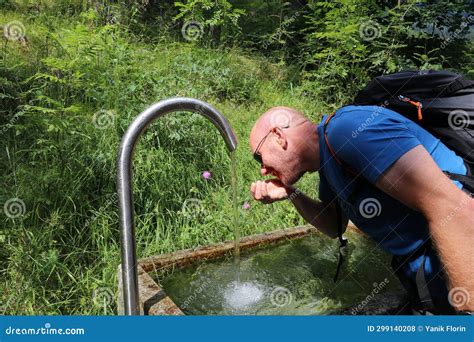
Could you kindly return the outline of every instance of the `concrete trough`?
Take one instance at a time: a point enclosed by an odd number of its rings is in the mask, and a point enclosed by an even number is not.
[[[153,279],[151,275],[159,271],[163,271],[190,266],[196,263],[221,258],[231,254],[234,249],[234,241],[221,242],[201,247],[188,249],[166,254],[144,258],[138,260],[138,279],[139,289],[140,311],[141,315],[184,315],[183,311],[173,301],[166,293],[164,289]],[[312,226],[306,225],[243,237],[240,242],[240,251],[252,250],[261,248],[285,241],[306,237],[312,234],[321,234],[317,229]],[[123,294],[121,264],[118,268],[118,313],[123,315],[124,311],[123,304]],[[391,303],[384,303],[384,306],[390,306],[391,308],[380,308],[376,314],[387,314],[397,304],[392,301],[399,301],[398,295],[391,299]],[[349,223],[348,230],[364,235],[361,231],[356,228],[353,224]]]

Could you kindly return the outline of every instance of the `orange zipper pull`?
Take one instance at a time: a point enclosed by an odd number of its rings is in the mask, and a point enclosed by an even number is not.
[[[399,95],[398,97],[401,101],[409,103],[417,107],[418,122],[422,120],[422,107],[423,107],[421,102],[412,101],[410,98]]]
[[[418,114],[418,120],[421,121],[422,119],[422,104],[419,102],[417,102]]]

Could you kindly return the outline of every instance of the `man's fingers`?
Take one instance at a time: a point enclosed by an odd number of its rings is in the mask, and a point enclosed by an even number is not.
[[[275,198],[270,197],[275,195],[270,193],[270,190],[273,191],[275,186],[275,184],[268,181],[268,180],[266,181],[257,181],[252,183],[250,187],[250,189],[252,196],[255,200],[261,201],[263,203],[271,203],[273,202],[277,199]]]
[[[265,182],[261,182],[261,194],[262,198],[266,198],[268,196],[268,192],[267,183]]]
[[[251,186],[251,193],[252,197],[256,200],[258,200],[257,196],[258,180],[257,182],[253,182]]]
[[[262,197],[261,192],[262,182],[258,181],[257,182],[256,186],[255,199],[260,200]]]

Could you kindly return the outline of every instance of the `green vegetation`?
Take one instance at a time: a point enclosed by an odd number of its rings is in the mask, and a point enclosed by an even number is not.
[[[358,87],[375,74],[410,68],[453,68],[472,75],[472,45],[466,37],[465,14],[468,10],[454,4],[416,6],[347,1],[290,2],[262,1],[192,0],[180,4],[169,1],[155,2],[47,1],[15,1],[1,0],[0,24],[4,25],[0,58],[0,136],[3,143],[0,152],[1,183],[0,202],[0,307],[6,314],[115,314],[115,302],[97,300],[97,293],[116,294],[116,272],[120,259],[118,217],[115,184],[117,148],[122,135],[135,116],[154,102],[173,96],[195,97],[213,104],[228,118],[240,141],[238,151],[239,203],[250,202],[252,208],[241,211],[241,234],[246,235],[304,223],[289,202],[264,206],[250,201],[249,184],[261,176],[247,145],[249,132],[256,117],[271,106],[286,105],[299,109],[316,121],[325,113],[348,101]],[[163,118],[151,126],[137,147],[134,162],[134,186],[138,253],[140,257],[232,239],[230,160],[222,139],[211,123],[196,114],[180,113]],[[200,24],[200,39],[193,41],[184,40],[180,28],[193,19]],[[368,20],[379,21],[377,37],[371,41],[360,33],[360,25]],[[311,196],[316,196],[317,175],[309,175],[298,185]],[[431,25],[434,17],[437,25],[448,30],[443,41]],[[19,22],[22,34],[13,40],[11,28]],[[199,205],[191,214],[186,205],[191,200]],[[206,181],[200,174],[208,169],[213,176]]]

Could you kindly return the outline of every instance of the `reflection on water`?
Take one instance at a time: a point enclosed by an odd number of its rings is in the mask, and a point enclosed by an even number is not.
[[[400,287],[397,280],[393,277],[389,264],[390,257],[379,250],[375,245],[356,233],[349,232],[350,251],[337,283],[333,282],[337,261],[338,242],[320,235],[315,235],[255,251],[242,253],[240,263],[240,279],[237,278],[236,266],[230,257],[215,261],[206,262],[172,272],[156,275],[158,281],[167,293],[186,314],[211,315],[233,315],[237,314],[256,315],[287,315],[334,314],[348,308],[357,306],[358,310],[351,313],[358,314],[371,302],[372,307],[380,294],[399,293]]]

